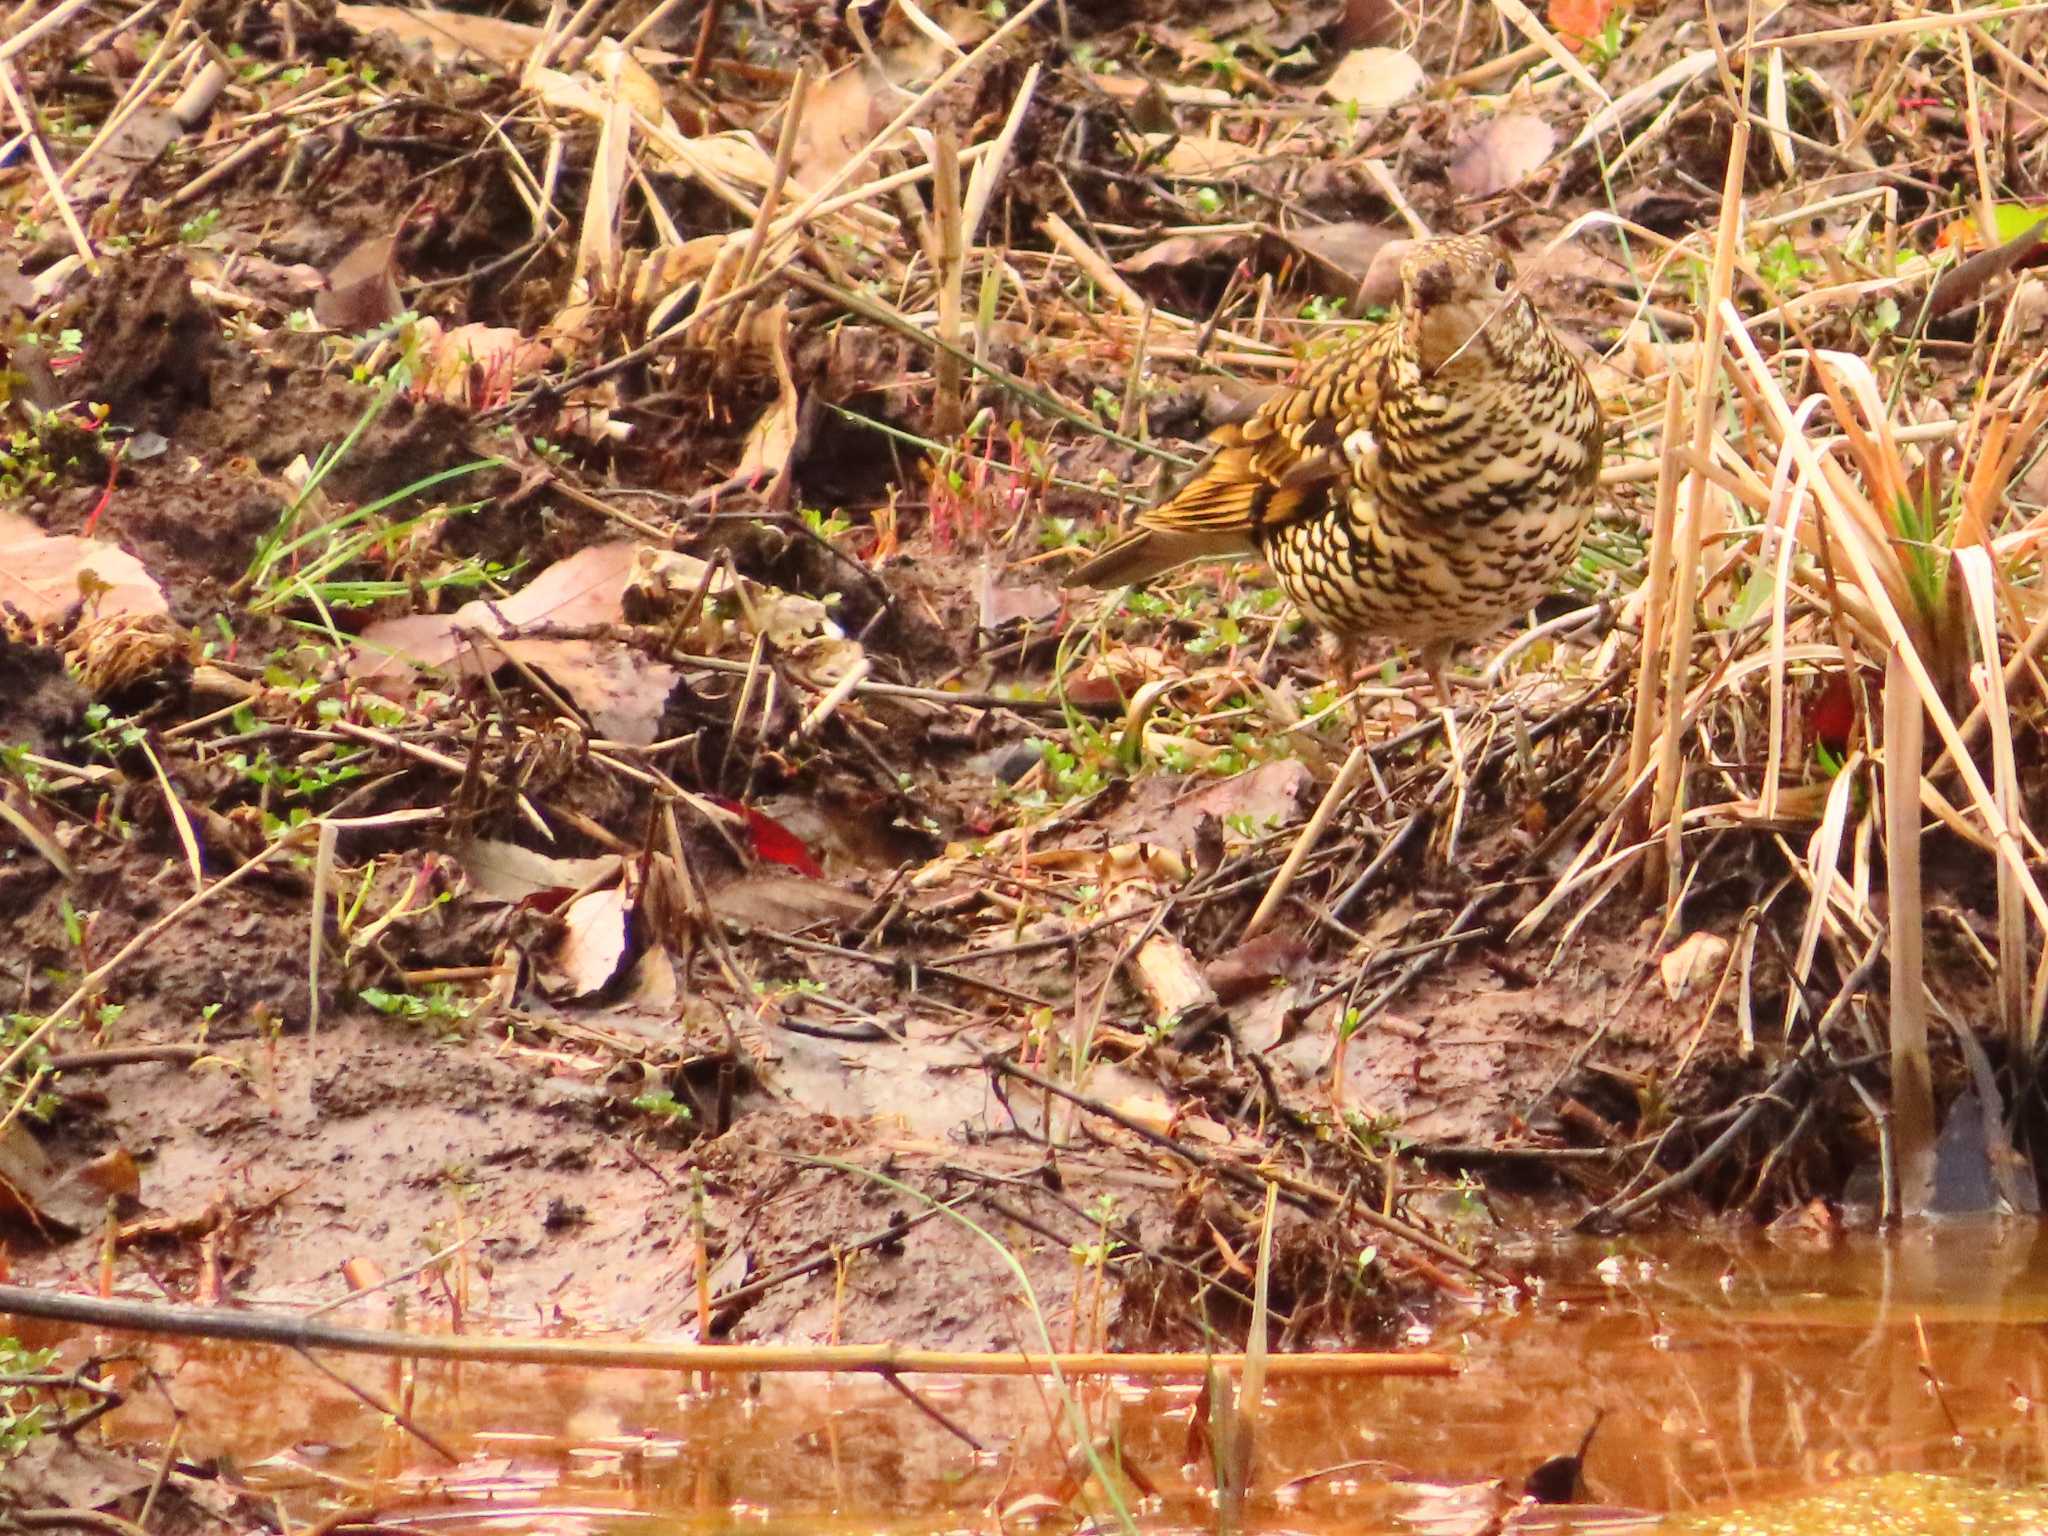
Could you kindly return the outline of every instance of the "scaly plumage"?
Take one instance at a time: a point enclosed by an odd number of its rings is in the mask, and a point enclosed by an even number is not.
[[[1213,452],[1176,494],[1138,517],[1137,527],[1070,575],[1068,584],[1103,587],[1143,583],[1186,561],[1262,555],[1298,606],[1345,641],[1374,633],[1419,644],[1437,682],[1452,646],[1487,635],[1546,595],[1577,550],[1594,501],[1602,442],[1600,407],[1584,370],[1526,298],[1513,291],[1513,269],[1498,244],[1484,236],[1415,241],[1401,257],[1399,312],[1311,364],[1299,384],[1268,401],[1247,421],[1212,434]]]

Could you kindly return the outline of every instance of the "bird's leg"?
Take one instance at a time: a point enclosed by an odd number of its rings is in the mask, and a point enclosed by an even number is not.
[[[1452,713],[1452,698],[1447,675],[1447,666],[1454,647],[1451,641],[1437,640],[1429,642],[1422,647],[1421,659],[1428,675],[1438,703],[1447,720],[1447,730]]]
[[[1354,640],[1347,634],[1340,634],[1337,640],[1340,674],[1343,686],[1348,696],[1352,743],[1355,747],[1367,743],[1367,722],[1364,699],[1357,678],[1357,654]]]
[[[1439,706],[1455,791],[1462,811],[1462,802],[1468,786],[1463,757],[1462,744],[1457,725],[1447,673],[1448,662],[1454,648],[1453,641],[1435,640],[1424,645],[1421,656]],[[1453,826],[1462,817],[1453,817]]]

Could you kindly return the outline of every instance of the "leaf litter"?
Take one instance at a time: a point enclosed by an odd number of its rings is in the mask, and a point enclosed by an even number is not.
[[[2043,919],[2004,848],[2036,821],[2031,585],[2042,521],[2026,248],[1958,284],[1921,164],[1978,180],[1972,129],[1888,82],[1883,117],[1836,113],[1873,64],[1816,12],[1771,19],[1789,63],[1737,113],[1702,17],[1573,3],[1513,23],[1409,29],[1364,7],[1218,6],[1211,20],[866,8],[607,35],[415,8],[348,6],[316,41],[250,22],[253,68],[189,150],[126,168],[143,198],[50,183],[25,156],[0,161],[0,199],[51,232],[0,252],[8,367],[7,830],[23,850],[5,919],[29,970],[3,1086],[26,1104],[43,1044],[196,1043],[235,1074],[149,1062],[54,1078],[56,1160],[149,1147],[131,1219],[211,1203],[220,1167],[263,1151],[233,1254],[151,1239],[159,1283],[326,1297],[341,1258],[371,1251],[394,1269],[442,1212],[450,1156],[493,1169],[467,1215],[505,1245],[488,1298],[595,1324],[682,1313],[702,1264],[772,1272],[874,1223],[879,1171],[999,1221],[1048,1309],[1080,1294],[1070,1248],[1113,1221],[1120,1254],[1101,1342],[1188,1344],[1237,1315],[1262,1178],[1286,1165],[1288,1343],[1357,1338],[1416,1297],[1500,1279],[1483,1205],[1449,1222],[1426,1196],[1488,1173],[1545,1179],[1545,1220],[1640,1218],[1665,1199],[1767,1214],[1840,1189],[1878,1134],[1853,1106],[1894,1008],[1873,943],[1893,932],[1882,725],[1929,711],[1921,983],[1938,1019],[1996,1018],[2003,1062],[2026,1055]],[[1510,231],[1529,292],[1587,352],[1610,397],[1609,501],[1570,586],[1468,697],[1456,773],[1389,649],[1353,699],[1260,571],[1201,569],[1113,601],[1062,595],[1056,577],[1199,453],[1201,434],[1385,298],[1390,241],[1485,223]],[[1017,1307],[962,1307],[985,1260],[940,1221],[905,1245],[920,1279],[891,1298],[808,1275],[717,1313],[721,1336],[1015,1343]],[[1961,89],[1961,52],[2038,149],[2041,86],[1978,24],[1930,18],[1916,69]],[[10,60],[42,106],[68,101],[81,20]],[[1301,833],[1345,757],[1355,702],[1370,755],[1318,842]],[[585,1232],[541,1224],[551,1202],[602,1187],[616,1214]],[[370,1177],[384,1237],[326,1183],[339,1164]],[[1749,230],[1716,261],[1726,201],[1702,175],[1735,175]],[[1815,199],[1782,173],[1854,163],[1860,183]],[[16,1263],[48,1276],[79,1255],[46,1233]],[[300,160],[266,135],[285,115],[329,147]],[[1299,843],[1278,926],[1246,928]],[[673,1189],[707,1185],[703,1259]],[[600,1278],[660,1253],[660,1277],[624,1290]],[[1805,706],[1847,690],[1824,740]],[[1975,214],[2037,204],[1980,188]],[[346,36],[372,63],[328,68]]]

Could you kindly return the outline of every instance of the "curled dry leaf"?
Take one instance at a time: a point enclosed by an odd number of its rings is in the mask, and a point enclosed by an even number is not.
[[[857,62],[811,90],[805,101],[791,164],[791,179],[803,192],[821,185],[894,114],[884,108],[878,110],[877,85],[869,66]]]
[[[563,933],[543,982],[550,992],[565,998],[587,997],[601,990],[618,974],[630,947],[630,898],[623,883],[588,893],[571,903],[562,913]]]
[[[1695,931],[1681,940],[1659,959],[1660,978],[1667,997],[1676,1002],[1695,986],[1710,984],[1717,977],[1731,950],[1731,942],[1723,936],[1705,931]]]
[[[867,911],[869,901],[836,886],[798,874],[766,871],[734,879],[708,893],[706,899],[711,911],[720,918],[783,932],[793,932],[823,924],[847,925]]]
[[[1342,103],[1354,103],[1362,111],[1386,110],[1408,99],[1422,88],[1425,78],[1421,65],[1404,50],[1382,47],[1355,48],[1341,60],[1321,89],[1326,98]]]
[[[1383,225],[1362,221],[1342,221],[1325,225],[1304,225],[1288,230],[1284,237],[1287,243],[1344,280],[1354,285],[1364,280],[1380,251],[1399,237]]]
[[[1071,703],[1083,708],[1098,708],[1124,703],[1146,683],[1168,671],[1167,657],[1161,649],[1143,646],[1118,646],[1099,653],[1064,680],[1064,692]]]
[[[1447,174],[1451,185],[1461,196],[1477,198],[1488,197],[1519,184],[1547,161],[1556,147],[1556,131],[1542,118],[1530,113],[1508,113],[1491,119],[1469,134],[1455,152]]]
[[[860,660],[860,647],[831,624],[824,603],[736,578],[729,569],[673,552],[617,541],[589,547],[541,572],[525,588],[502,600],[469,602],[451,614],[409,616],[371,624],[359,638],[346,665],[351,677],[386,684],[403,681],[413,668],[465,667],[496,671],[509,657],[543,674],[584,713],[599,736],[640,745],[650,743],[680,672],[621,641],[562,636],[552,633],[658,622],[673,631],[680,620],[696,625],[670,637],[684,649],[713,654],[750,647],[757,632],[784,650],[801,654],[811,674],[829,682]],[[732,596],[731,604],[707,601]],[[549,633],[524,633],[545,626]]]
[[[62,1178],[33,1134],[18,1120],[0,1132],[0,1226],[19,1227],[31,1233],[39,1230],[52,1235],[68,1235],[91,1227],[99,1217],[105,1203],[90,1189]]]

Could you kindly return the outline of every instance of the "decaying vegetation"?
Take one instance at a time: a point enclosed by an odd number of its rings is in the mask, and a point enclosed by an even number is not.
[[[1014,1344],[1021,1314],[986,1304],[989,1256],[941,1207],[1001,1237],[1068,1348],[1242,1338],[1267,1189],[1278,1189],[1270,1312],[1287,1346],[1360,1336],[1401,1296],[1507,1282],[1488,1245],[1504,1191],[1541,1191],[1567,1219],[1617,1225],[1679,1200],[1775,1217],[1882,1163],[1872,1203],[1891,1213],[1963,1198],[1933,1178],[1936,1114],[1970,1084],[1994,1199],[2033,1199],[2002,1138],[2031,1109],[2048,989],[2041,846],[2043,325],[2048,91],[2041,10],[1553,6],[1207,5],[591,5],[488,17],[418,6],[23,3],[0,41],[0,338],[7,348],[0,524],[0,906],[14,991],[0,1068],[18,1276],[322,1299],[416,1265],[436,1307],[685,1323],[706,1337]],[[1353,709],[1322,650],[1257,569],[1193,568],[1159,590],[1074,601],[1057,578],[1197,456],[1202,432],[1341,331],[1375,249],[1397,234],[1487,228],[1518,243],[1527,291],[1584,350],[1610,416],[1603,510],[1566,593],[1467,667],[1455,757],[1394,656],[1359,696],[1373,740],[1347,758]]]

